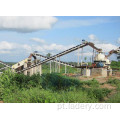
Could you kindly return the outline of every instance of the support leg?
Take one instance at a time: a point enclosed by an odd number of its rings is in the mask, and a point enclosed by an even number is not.
[[[94,48],[93,51],[92,63],[94,62]]]
[[[42,71],[42,65],[39,65],[39,73],[41,77]]]
[[[59,58],[59,74],[60,72],[60,56]]]
[[[30,76],[34,75],[33,74],[33,68],[31,68],[30,71]]]
[[[50,62],[50,75],[51,73],[51,60]]]
[[[66,63],[65,66],[65,75],[67,72],[66,67]]]
[[[27,63],[24,63],[24,68],[27,68]],[[27,75],[27,70],[25,70],[24,73],[24,75]]]
[[[81,65],[82,67],[83,57],[83,49],[82,47],[81,56]]]
[[[55,72],[57,72],[57,62],[55,61]],[[56,60],[58,59],[54,59]]]
[[[33,73],[36,74],[36,67],[33,68]]]

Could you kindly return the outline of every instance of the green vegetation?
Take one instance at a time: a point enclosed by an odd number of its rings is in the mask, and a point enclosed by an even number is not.
[[[48,73],[41,76],[39,74],[31,76],[26,76],[22,74],[17,74],[13,73],[9,70],[7,71],[5,71],[0,77],[0,100],[1,100],[8,103],[60,103],[64,102],[65,103],[74,103],[78,102],[80,103],[82,102],[86,103],[90,102],[94,103],[95,102],[99,102],[103,101],[105,96],[107,96],[110,92],[110,90],[102,88],[99,87],[99,83],[94,79],[89,81],[82,81],[64,76],[60,75],[62,74],[56,74],[54,73],[50,74]]]
[[[112,85],[112,86],[116,87],[116,91],[117,90],[115,94],[110,97],[106,102],[109,103],[120,103],[120,79],[109,79],[107,83]]]
[[[38,74],[30,76],[26,76],[22,74],[17,74],[13,73],[9,70],[0,75],[0,101],[4,101],[6,103],[64,103],[75,103],[77,102],[82,103],[108,102],[115,103],[119,103],[120,101],[120,79],[112,79],[112,78],[107,81],[107,84],[109,84],[117,88],[114,94],[110,96],[107,96],[113,91],[106,88],[102,88],[101,89],[100,84],[96,79],[84,81],[78,80],[76,78],[72,78],[65,76],[62,75],[65,71],[64,65],[61,65],[61,74],[54,73],[50,74],[49,75],[49,70],[48,63],[44,64],[43,63],[42,69],[43,67],[43,72],[42,77]],[[72,68],[67,66],[67,72],[69,73],[73,73],[77,72],[77,68]],[[116,68],[116,66],[119,67],[119,62],[117,62],[113,61],[111,65],[112,67]],[[53,73],[56,69],[52,69]],[[106,100],[103,99],[107,97],[108,99]]]
[[[120,69],[120,61],[116,62],[118,61],[112,61],[111,64],[111,68],[116,69]]]
[[[117,87],[118,92],[120,89],[120,79],[108,79],[110,80],[106,83],[108,83],[116,87]]]
[[[45,63],[42,65],[42,71],[43,73],[50,73],[50,63]],[[77,68],[72,68],[72,67],[66,66],[66,69],[67,69],[67,73],[76,73],[77,72]],[[65,66],[63,65],[60,66],[60,73],[65,73]],[[55,72],[55,63],[53,62],[51,64],[52,64],[52,72]],[[59,67],[57,63],[56,71],[58,72],[59,71]],[[75,63],[71,63],[71,64],[75,64]],[[77,64],[77,63],[76,63]]]
[[[115,94],[105,102],[110,103],[120,103],[120,91]]]

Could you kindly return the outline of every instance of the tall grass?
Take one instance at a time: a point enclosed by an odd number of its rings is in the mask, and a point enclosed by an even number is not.
[[[117,87],[117,90],[120,91],[120,79],[109,79],[107,83],[111,84],[113,86]]]
[[[105,102],[109,103],[120,103],[120,91],[118,92],[111,97]]]
[[[99,88],[99,83],[94,79],[90,81],[82,81],[63,76],[59,74],[51,73],[53,74],[42,74],[42,76],[41,76],[38,74],[31,76],[26,76],[22,74],[16,74],[12,73],[9,69],[9,71],[7,71],[0,76],[0,99],[4,101],[4,102],[13,103],[57,103],[62,103],[60,102],[68,103],[85,102],[83,103],[94,102],[99,102],[105,99],[103,98],[108,95],[110,91],[107,89],[105,89]],[[88,88],[85,87],[87,84]]]
[[[11,103],[17,103],[15,102],[20,103],[77,103],[77,102],[81,103],[85,102],[83,103],[94,102],[98,102],[98,100],[94,98],[91,98],[87,93],[87,92],[80,91],[76,91],[75,93],[75,91],[65,92],[66,91],[55,92],[48,90],[46,90],[38,88],[30,88],[32,89],[27,90],[29,89],[25,90],[25,89],[21,91],[18,91],[16,95],[16,93],[12,93],[8,96],[5,96],[3,100],[4,102]]]

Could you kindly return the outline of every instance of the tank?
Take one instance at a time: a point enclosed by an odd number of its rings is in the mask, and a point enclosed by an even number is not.
[[[100,53],[96,55],[94,60],[97,61],[105,61],[105,55],[101,53]]]
[[[110,60],[106,58],[105,57],[106,64],[109,65],[111,64]]]

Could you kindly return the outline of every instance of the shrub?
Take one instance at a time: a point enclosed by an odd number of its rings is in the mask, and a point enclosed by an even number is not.
[[[91,98],[95,98],[99,100],[99,101],[103,101],[105,96],[107,96],[111,91],[111,90],[104,88],[87,88],[86,91],[87,91],[89,96],[91,96]]]
[[[107,83],[108,83],[112,85],[117,87],[117,90],[120,90],[120,80],[118,79],[109,79]]]
[[[108,89],[103,89],[99,88],[99,82],[94,79],[90,81],[81,81],[76,79],[72,79],[68,77],[63,76],[59,74],[54,73],[50,74],[42,74],[42,76],[41,76],[38,74],[30,76],[26,76],[22,74],[15,74],[9,71],[7,71],[1,75],[0,78],[0,100],[2,100],[5,102],[20,102],[18,103],[24,102],[28,103],[30,102],[34,103],[38,102],[42,103],[46,102],[49,103],[56,103],[56,102],[60,103],[62,102],[67,103],[75,102],[73,103],[80,102],[95,102],[102,101],[106,95],[110,92]],[[89,88],[83,88],[83,85],[87,85],[91,87]]]
[[[109,98],[106,102],[109,103],[120,103],[120,92],[117,92],[116,94]]]
[[[116,79],[109,79],[107,83],[114,85],[120,84],[120,80]]]
[[[59,74],[54,74],[56,73],[48,74],[50,73],[46,74],[43,74],[41,78],[41,84],[44,89],[48,89],[59,90],[63,90],[70,89],[72,86],[77,87],[81,86],[82,85],[79,80],[73,79],[68,78],[70,77],[65,77]]]
[[[92,80],[84,81],[82,82],[81,80],[81,83],[85,85],[88,85],[90,87],[99,87],[99,82],[97,80],[93,79]]]
[[[81,90],[76,92],[74,91],[64,92],[66,91],[54,92],[49,90],[45,90],[37,88],[33,88],[29,89],[25,90],[27,89],[25,89],[21,91],[18,91],[17,94],[13,93],[12,92],[9,96],[5,96],[3,100],[5,101],[3,102],[12,103],[77,103],[77,102],[81,103],[85,102],[83,103],[94,102],[98,102],[97,99],[93,98],[90,98],[86,92],[81,91]]]

